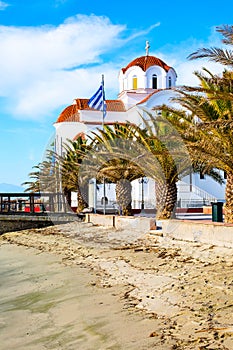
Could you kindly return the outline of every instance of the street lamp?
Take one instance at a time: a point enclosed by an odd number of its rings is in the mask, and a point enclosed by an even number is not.
[[[145,211],[144,210],[144,184],[147,184],[149,180],[148,178],[144,177],[143,177],[138,180],[141,185],[142,185],[141,190],[141,212]]]

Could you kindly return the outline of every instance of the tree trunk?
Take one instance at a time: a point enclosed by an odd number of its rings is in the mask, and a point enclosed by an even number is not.
[[[64,207],[65,211],[69,211],[71,208],[71,191],[70,191],[66,189],[63,190],[66,201],[65,199],[64,203]]]
[[[225,223],[233,223],[233,172],[228,172],[227,175],[227,180],[225,193],[225,197],[226,201],[224,210],[225,212]]]
[[[175,208],[177,200],[177,188],[176,183],[171,183],[157,182],[156,185],[156,218],[159,219],[169,219],[175,216]]]
[[[78,213],[82,212],[83,209],[88,207],[88,190],[87,186],[82,186],[81,189],[79,185],[77,188],[77,194],[78,206],[76,212]]]
[[[131,182],[125,179],[122,179],[116,183],[116,198],[118,206],[119,206],[120,214],[127,216],[128,216],[132,215],[132,211],[131,204],[132,199],[131,195],[132,187]]]

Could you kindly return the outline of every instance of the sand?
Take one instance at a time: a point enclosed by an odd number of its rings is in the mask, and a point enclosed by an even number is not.
[[[34,265],[33,279],[43,268],[44,272],[38,283],[40,289],[47,293],[53,301],[45,312],[37,313],[37,321],[32,317],[29,325],[24,327],[24,334],[32,326],[33,332],[27,336],[37,344],[29,349],[94,349],[185,349],[233,349],[233,277],[232,273],[233,261],[232,249],[174,240],[160,236],[159,233],[133,232],[112,229],[85,223],[74,222],[68,224],[41,229],[29,230],[1,235],[1,254],[7,251],[8,257],[12,249],[21,249],[29,255],[27,267],[34,256],[38,260]],[[4,341],[8,349],[16,349],[23,332],[19,325],[14,325],[15,341],[16,347],[9,347],[6,341],[10,328],[2,327],[5,338],[0,335],[0,342]],[[55,302],[54,292],[48,282],[45,278],[48,273],[53,276],[54,282],[66,297],[64,302]],[[25,284],[24,294],[30,292],[30,285]],[[73,281],[69,290],[63,290]],[[80,318],[86,326],[80,326]],[[49,321],[50,327],[45,327]],[[49,266],[48,272],[44,267]],[[51,333],[54,337],[52,343]],[[50,261],[48,266],[46,259]],[[68,326],[69,332],[65,332]]]

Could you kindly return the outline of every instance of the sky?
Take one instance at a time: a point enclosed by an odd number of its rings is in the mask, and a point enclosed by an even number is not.
[[[105,94],[107,99],[117,98],[118,90],[118,72],[135,58],[145,54],[145,41],[150,40],[150,54],[160,58],[176,70],[178,76],[177,85],[197,85],[193,72],[205,67],[216,73],[221,73],[222,67],[216,64],[202,60],[190,61],[186,57],[200,47],[222,46],[221,37],[214,29],[223,24],[232,24],[233,1],[229,0],[218,1],[214,0],[189,0],[146,1],[128,0],[109,1],[101,0],[7,0],[0,2],[0,126],[1,130],[0,145],[0,183],[7,183],[19,185],[28,180],[28,174],[32,171],[34,166],[41,162],[54,134],[54,123],[64,108],[72,103],[75,98],[90,98],[99,87],[102,73],[105,77]]]

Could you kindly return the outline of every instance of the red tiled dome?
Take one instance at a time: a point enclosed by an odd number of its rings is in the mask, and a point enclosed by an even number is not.
[[[56,123],[65,122],[72,122],[79,121],[79,118],[77,106],[76,103],[74,106],[74,104],[67,107],[62,111],[57,120]]]
[[[139,57],[130,62],[125,68],[122,68],[123,73],[125,73],[129,68],[134,66],[138,66],[144,71],[145,71],[152,66],[159,66],[165,70],[167,73],[171,67],[169,66],[164,62],[160,59],[154,56],[142,56],[140,57]]]

